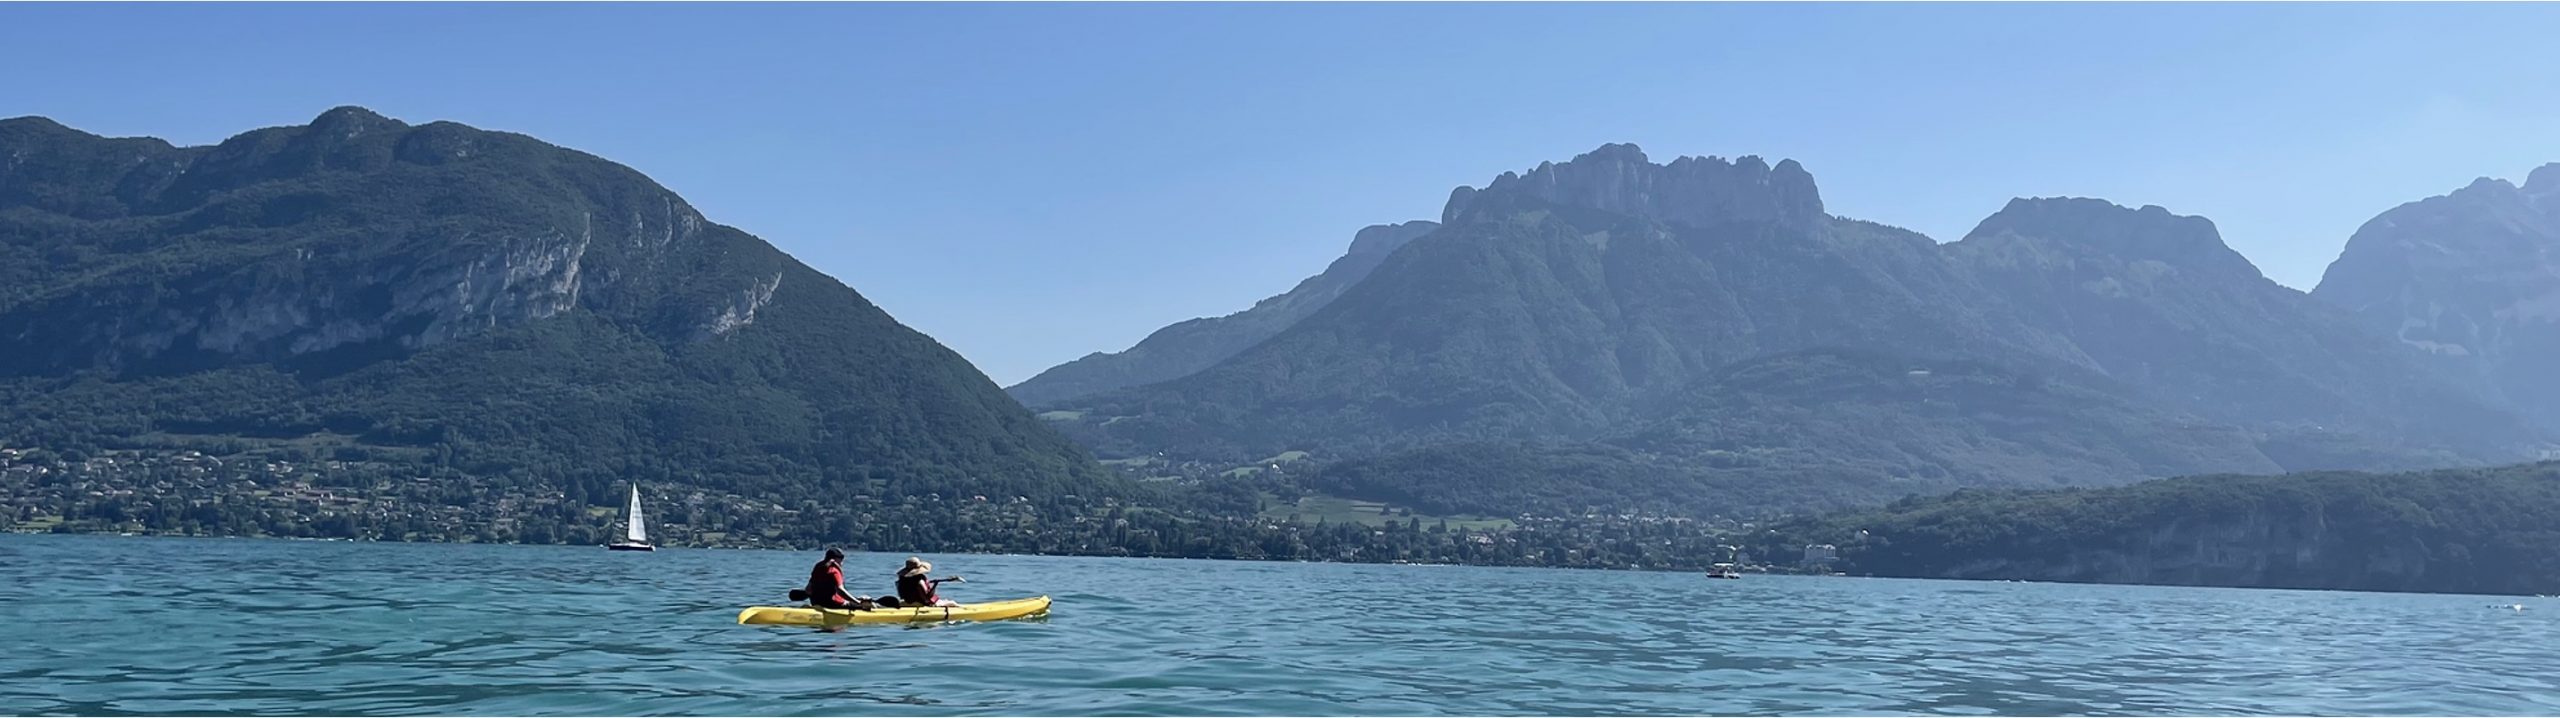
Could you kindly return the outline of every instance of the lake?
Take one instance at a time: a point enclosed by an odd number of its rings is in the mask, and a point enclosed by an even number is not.
[[[740,607],[776,603],[803,580],[816,553],[701,549],[619,554],[601,548],[0,535],[0,714],[944,715],[2069,714],[2560,715],[2560,601],[2533,598],[1761,576],[1735,581],[1672,573],[931,554],[939,573],[970,577],[944,593],[964,601],[1050,594],[1057,602],[1046,620],[826,631],[734,625]],[[884,593],[902,555],[855,554],[846,561],[857,593]]]

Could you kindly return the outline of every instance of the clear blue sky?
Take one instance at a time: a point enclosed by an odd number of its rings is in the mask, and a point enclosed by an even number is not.
[[[1093,350],[1119,350],[1170,321],[1236,311],[1321,269],[1363,224],[1435,217],[1449,189],[1623,140],[1663,161],[1680,154],[1798,158],[1817,176],[1832,211],[1955,239],[2012,196],[2086,195],[2204,215],[2275,280],[2307,290],[2356,226],[2379,211],[2487,176],[2516,179],[2560,152],[2560,5],[2000,5],[1968,5],[562,5],[0,5],[0,116],[43,115],[92,132],[208,144],[250,127],[303,123],[332,105],[359,104],[414,123],[443,119],[530,134],[632,165],[686,196],[713,219],[753,232],[853,286],[1006,384]]]

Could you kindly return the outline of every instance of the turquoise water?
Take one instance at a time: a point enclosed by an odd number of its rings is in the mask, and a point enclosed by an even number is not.
[[[633,554],[586,548],[0,535],[0,714],[479,714],[483,715],[838,714],[1160,715],[1723,714],[2560,714],[2560,601],[2512,598],[1754,576],[1736,582],[1665,573],[993,556],[933,556],[940,570],[971,577],[948,593],[964,601],[1050,594],[1058,603],[1047,620],[834,632],[733,625],[739,607],[778,601],[817,557],[809,553],[697,550]],[[848,569],[882,588],[900,556],[855,554]]]

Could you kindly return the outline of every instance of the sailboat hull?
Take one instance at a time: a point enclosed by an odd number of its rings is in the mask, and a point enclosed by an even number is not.
[[[607,548],[613,551],[654,551],[654,547],[646,544],[639,544],[617,543],[608,545]]]

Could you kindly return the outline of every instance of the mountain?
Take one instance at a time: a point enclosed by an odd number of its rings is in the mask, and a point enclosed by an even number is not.
[[[1811,175],[1795,162],[1687,157],[1656,165],[1630,144],[1613,146],[1451,193],[1439,230],[1409,242],[1337,299],[1263,342],[1189,376],[1058,403],[1061,427],[1108,457],[1156,454],[1236,461],[1300,450],[1335,463],[1318,482],[1353,496],[1442,502],[1502,494],[1548,510],[1588,497],[1675,497],[1690,510],[1854,503],[1961,486],[2105,484],[2182,473],[2324,468],[2395,468],[2516,458],[2544,437],[2494,403],[2444,379],[2346,314],[2265,279],[2202,219],[2090,200],[2018,200],[1958,242],[1942,245],[1912,231],[1827,214]],[[1552,485],[1484,492],[1434,465],[1462,464]],[[1498,451],[1532,466],[1613,464],[1609,470],[1504,471],[1453,456]],[[1636,491],[1628,482],[1719,488]],[[1748,488],[1770,483],[1827,485],[1823,490]],[[1476,500],[1468,510],[1505,512]]]
[[[746,233],[709,221],[682,199],[632,169],[527,137],[441,122],[415,126],[346,106],[302,126],[254,130],[207,148],[89,135],[38,117],[0,120],[0,380],[0,445],[79,451],[273,448],[440,476],[537,498],[547,486],[591,497],[627,479],[732,494],[760,506],[844,514],[860,499],[941,492],[1045,495],[1126,491],[1082,451],[1031,416],[954,352],[897,322],[853,290]]]
[[[1887,507],[1780,524],[1757,541],[1760,555],[1792,556],[1807,544],[1835,545],[1843,570],[1880,576],[2315,589],[2534,595],[2560,592],[2560,588],[2560,462],[2492,468],[2391,474],[2328,472],[2274,476],[2203,476],[2153,481],[2115,488],[2047,491],[1972,491],[1897,502]]]
[[[2353,313],[2371,329],[2432,357],[2445,369],[2502,395],[2546,426],[2560,427],[2560,345],[2560,162],[2535,169],[2522,187],[2486,177],[2452,193],[2405,204],[2385,212],[2358,228],[2312,294]]]
[[[2042,375],[1978,361],[1915,359],[1841,350],[1808,350],[1737,362],[1680,393],[1677,411],[1586,442],[1462,441],[1342,460],[1312,473],[1312,487],[1447,515],[1557,515],[1625,511],[1697,515],[1746,514],[1769,509],[1839,510],[1900,496],[1991,486],[2044,488],[2118,483],[2208,469],[2279,471],[2248,432],[2151,407]]]
[[[2211,222],[2154,206],[2133,210],[2095,199],[2015,199],[1945,250],[2034,325],[2067,341],[2064,358],[2084,363],[2156,402],[2218,422],[2266,431],[2268,453],[2289,470],[2333,468],[2402,469],[2463,463],[2470,458],[2521,458],[2520,449],[2539,438],[2509,411],[2431,370],[2417,354],[2378,339],[2353,317],[2264,277],[2254,265],[2224,244]],[[2337,446],[2343,433],[2362,446]]]
[[[1366,280],[1288,330],[1200,374],[1093,398],[1088,416],[1132,437],[1163,430],[1175,444],[1187,433],[1234,440],[1237,454],[1296,448],[1313,441],[1342,454],[1341,439],[1391,442],[1414,434],[1453,438],[1512,439],[1591,436],[1625,418],[1650,396],[1677,389],[1716,367],[1760,354],[1823,346],[1966,352],[1995,341],[1978,294],[1918,235],[1822,216],[1808,177],[1795,164],[1695,159],[1655,166],[1630,146],[1612,145],[1570,161],[1454,193],[1440,229],[1395,252]],[[1659,203],[1658,191],[1742,192],[1749,198],[1701,197],[1695,204],[1755,207],[1725,215],[1679,214],[1682,224],[1557,202],[1570,199],[1639,212]]]
[[[1195,319],[1167,326],[1121,353],[1096,353],[1052,368],[1006,390],[1026,405],[1043,406],[1123,388],[1156,383],[1186,376],[1208,367],[1274,335],[1330,303],[1373,271],[1388,255],[1411,240],[1440,228],[1438,222],[1418,221],[1366,227],[1356,234],[1347,253],[1317,275],[1306,279],[1286,293],[1264,299],[1248,309],[1221,317]]]

